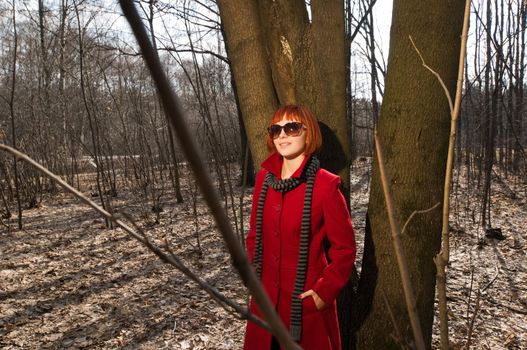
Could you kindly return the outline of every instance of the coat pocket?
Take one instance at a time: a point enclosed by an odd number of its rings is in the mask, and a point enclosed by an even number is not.
[[[306,313],[313,313],[321,311],[319,310],[318,310],[314,301],[313,297],[309,295],[302,300],[303,310]]]

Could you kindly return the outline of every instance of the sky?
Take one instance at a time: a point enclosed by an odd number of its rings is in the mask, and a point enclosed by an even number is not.
[[[388,54],[389,38],[391,23],[392,12],[392,8],[393,0],[377,0],[373,10],[374,20],[378,29],[379,34],[379,39],[385,53]]]
[[[366,45],[359,33],[352,44],[351,51],[352,91],[354,97],[361,97],[368,98],[371,94],[371,70],[363,51]],[[379,62],[387,64],[389,49],[389,42],[392,12],[392,6],[393,0],[377,0],[373,9],[373,16],[375,32],[375,39],[379,48],[376,52],[376,57]],[[384,78],[379,74],[380,85],[384,85]],[[378,92],[377,97],[380,102],[382,97]]]

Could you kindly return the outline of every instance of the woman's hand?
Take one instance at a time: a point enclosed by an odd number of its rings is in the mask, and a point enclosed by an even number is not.
[[[299,295],[299,299],[303,299],[310,296],[312,297],[314,302],[317,309],[317,310],[321,310],[325,305],[325,303],[314,290],[311,289]]]

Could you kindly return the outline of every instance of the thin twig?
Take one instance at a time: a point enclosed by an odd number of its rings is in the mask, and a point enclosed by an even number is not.
[[[527,315],[527,310],[525,307],[521,309],[519,309],[519,308],[499,302],[490,297],[486,299],[486,301],[499,307],[503,307],[513,312],[525,315]]]
[[[399,270],[401,276],[407,309],[413,333],[415,343],[418,350],[422,350],[426,349],[416,304],[417,305],[415,296],[411,282],[409,270],[400,238],[401,232],[395,217],[393,199],[388,184],[382,147],[379,140],[378,135],[377,128],[375,128],[374,137],[377,158],[379,166],[380,176],[383,189],[392,236],[392,240],[397,259]]]
[[[467,318],[469,317],[471,301],[473,288],[474,280],[474,267],[475,266],[471,265],[471,272],[470,285],[468,293],[467,308]]]
[[[402,332],[401,332],[397,323],[394,316],[393,311],[384,290],[381,290],[381,293],[386,306],[396,334],[392,336],[397,343],[404,349],[408,348],[405,343],[403,337]]]
[[[404,234],[405,231],[407,226],[414,216],[418,214],[423,214],[433,210],[434,209],[440,205],[440,202],[438,202],[432,207],[428,209],[422,210],[417,210],[412,213],[407,220],[404,225],[401,231],[401,234]]]
[[[465,345],[465,349],[468,350],[470,347],[472,339],[472,335],[474,327],[475,320],[478,314],[480,308],[481,294],[481,290],[478,290],[478,292],[475,303],[476,303],[475,309],[470,321],[470,323],[468,329],[467,341]]]
[[[246,254],[231,226],[230,221],[221,205],[221,201],[203,161],[194,136],[187,125],[181,105],[171,86],[164,69],[159,60],[158,54],[153,48],[145,28],[132,0],[120,0],[119,2],[137,40],[148,68],[154,81],[165,110],[165,114],[171,127],[178,137],[182,148],[191,167],[204,198],[214,218],[218,228],[231,255],[234,267],[238,270],[240,276],[250,291],[256,303],[281,345],[287,349],[299,349],[299,347],[291,338],[282,321],[281,321],[260,282],[257,278]]]
[[[494,283],[497,278],[499,274],[499,269],[497,265],[496,267],[496,273],[494,277],[481,289],[481,292],[483,292],[487,289]]]
[[[196,279],[189,277],[195,282],[223,307],[227,312],[232,313],[232,308],[237,313],[234,315],[242,319],[248,319],[262,327],[270,331],[270,327],[262,320],[246,309],[233,302],[222,294],[215,288],[201,279],[197,278]],[[166,250],[169,252],[171,258],[179,264],[178,269],[188,276],[197,276],[189,269],[188,269],[172,250],[166,238],[164,244]]]
[[[451,114],[452,113],[454,109],[451,96],[449,91],[441,77],[437,72],[427,65],[422,55],[419,50],[415,44],[411,35],[409,35],[409,39],[420,58],[423,66],[424,67],[430,71],[433,75],[435,75],[442,87],[448,100]]]
[[[353,33],[349,36],[349,44],[351,44],[356,36],[359,32],[362,27],[362,25],[367,19],[373,9],[374,6],[377,0],[373,0],[369,5],[368,9],[366,11],[362,17],[358,22]]]

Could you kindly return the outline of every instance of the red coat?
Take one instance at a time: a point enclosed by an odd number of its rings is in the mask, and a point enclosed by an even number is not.
[[[341,349],[335,299],[350,277],[354,262],[356,250],[353,228],[345,200],[339,189],[340,178],[321,168],[316,174],[312,198],[311,231],[308,258],[308,264],[304,290],[313,289],[325,303],[325,307],[320,311],[316,309],[313,299],[309,295],[303,302],[302,339],[298,342],[303,348],[321,350],[328,349],[337,350]],[[262,235],[263,248],[262,271],[262,282],[270,298],[285,325],[289,328],[291,309],[291,300],[295,282],[300,240],[302,213],[306,184],[303,183],[294,189],[282,194],[269,186],[264,207]],[[262,163],[263,169],[257,174],[254,193],[250,227],[246,242],[247,251],[252,262],[254,252],[257,202],[267,170],[280,179],[283,158],[276,152]],[[271,333],[248,321],[245,337],[244,350],[269,350],[271,345]],[[323,245],[324,236],[328,238],[331,244],[329,252],[331,262],[328,266]],[[307,157],[292,177],[298,177],[307,161]],[[260,313],[252,300],[250,311],[261,317]]]

